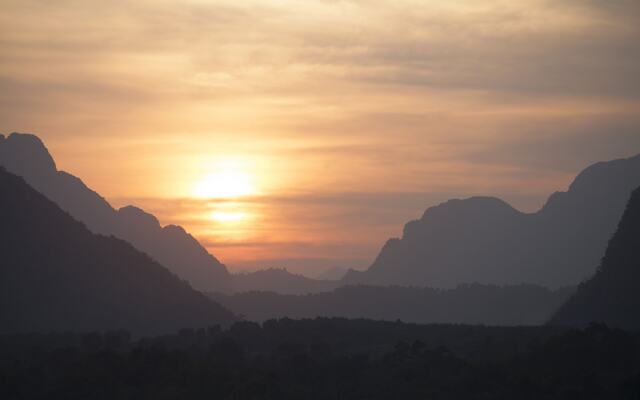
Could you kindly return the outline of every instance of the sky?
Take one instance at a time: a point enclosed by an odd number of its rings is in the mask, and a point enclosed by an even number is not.
[[[499,196],[524,212],[535,212],[552,192],[566,189],[577,172],[593,162],[629,156],[640,153],[640,3],[636,0],[413,1],[349,0],[188,0],[182,1],[0,0],[0,133],[31,132],[43,139],[61,169],[75,174],[117,207],[133,203],[156,215],[163,224],[181,224],[233,271],[282,266],[311,276],[333,266],[367,268],[386,239],[400,235],[405,222],[420,217],[426,208],[449,198],[488,195]]]

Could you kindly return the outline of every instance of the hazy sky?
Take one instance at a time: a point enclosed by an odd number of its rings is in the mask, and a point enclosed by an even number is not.
[[[231,268],[286,266],[296,270],[335,266],[367,267],[387,237],[399,235],[404,222],[420,216],[426,207],[448,198],[484,194],[498,195],[524,211],[535,211],[552,191],[564,190],[578,171],[592,162],[640,153],[640,0],[493,1],[267,0],[192,1],[0,0],[0,132],[35,132],[45,141],[61,168],[75,174],[117,206],[134,203],[157,215],[163,223],[181,223]]]

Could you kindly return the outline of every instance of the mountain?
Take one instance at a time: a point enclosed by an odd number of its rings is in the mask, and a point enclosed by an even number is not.
[[[546,322],[552,314],[574,292],[575,287],[562,288],[554,291],[540,286],[532,285],[499,286],[491,285],[470,284],[461,285],[454,289],[440,290],[428,288],[360,286],[347,286],[338,288],[330,292],[304,295],[285,295],[269,292],[256,291],[230,295],[210,294],[212,298],[237,314],[247,319],[260,322],[271,319],[287,317],[296,319],[303,318],[329,317],[360,318],[394,321],[399,320],[415,323],[442,323],[479,324],[503,326],[539,325]]]
[[[317,279],[324,280],[340,280],[344,277],[348,270],[348,268],[338,267],[334,267],[328,269],[324,271],[320,274],[318,275]]]
[[[28,185],[23,179],[0,168],[0,276],[0,333],[50,331],[84,331],[125,329],[141,334],[164,333],[187,327],[203,327],[214,324],[227,324],[235,319],[233,314],[195,290],[148,256],[121,239],[94,234],[51,201]]]
[[[273,268],[247,273],[232,274],[233,290],[236,293],[258,291],[276,292],[282,294],[303,294],[323,292],[332,290],[339,286],[340,282],[336,280],[333,281],[314,279],[291,273],[285,269],[280,269]]]
[[[343,282],[382,285],[404,285],[449,288],[465,282],[475,282],[500,285],[526,283],[555,287],[577,284],[592,275],[619,220],[632,190],[640,184],[640,155],[630,158],[598,163],[587,168],[577,176],[566,192],[553,193],[540,211],[529,214],[518,211],[500,199],[489,197],[475,197],[462,200],[451,200],[426,210],[421,219],[412,221],[405,225],[402,238],[388,240],[368,270],[361,272],[349,270]]]
[[[549,324],[567,326],[585,326],[591,322],[603,322],[613,327],[636,330],[640,330],[640,187],[633,193],[615,233],[609,243],[601,263],[593,277],[580,285],[577,291],[558,311],[551,320]]]
[[[38,137],[28,134],[13,133],[7,137],[0,135],[0,166],[4,166],[8,171],[23,177],[27,183],[53,201],[75,218],[82,222],[94,233],[116,236],[129,242],[138,249],[148,254],[199,290],[229,291],[231,286],[230,275],[225,266],[203,248],[196,239],[179,226],[171,225],[162,227],[155,217],[138,208],[130,206],[116,210],[103,198],[84,184],[80,179],[63,171],[58,171],[55,162],[44,145]]]

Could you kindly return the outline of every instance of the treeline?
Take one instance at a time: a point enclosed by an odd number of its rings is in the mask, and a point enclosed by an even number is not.
[[[444,290],[428,288],[365,286],[347,286],[328,292],[303,295],[283,295],[275,293],[258,291],[228,295],[215,293],[210,295],[213,299],[235,313],[253,321],[263,321],[275,318],[304,318],[327,317],[364,318],[393,321],[398,320],[419,323],[454,323],[510,326],[523,325],[538,325],[546,323],[551,316],[574,292],[574,287],[552,290],[540,286],[528,284],[505,286],[474,284],[465,284],[453,289]]]
[[[419,325],[333,318],[295,321],[287,319],[269,321],[262,325],[249,322],[235,323],[228,331],[215,328],[182,331],[175,335],[133,340],[127,332],[0,336],[0,397],[10,399],[183,399],[390,399],[394,398],[469,399],[637,399],[640,392],[640,337],[636,334],[610,329],[603,325],[593,325],[583,330],[565,330],[550,327],[500,328],[446,325]]]

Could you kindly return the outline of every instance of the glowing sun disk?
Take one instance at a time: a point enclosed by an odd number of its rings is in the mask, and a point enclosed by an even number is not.
[[[193,192],[196,197],[201,198],[233,198],[251,195],[256,193],[256,188],[251,176],[247,173],[243,171],[230,169],[225,169],[207,176],[196,184]]]

